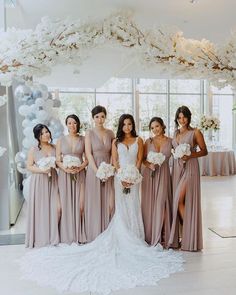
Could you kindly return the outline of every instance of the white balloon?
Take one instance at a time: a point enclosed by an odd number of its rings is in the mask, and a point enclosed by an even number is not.
[[[21,105],[18,110],[19,114],[26,117],[26,116],[30,114],[30,106],[26,105]]]
[[[36,118],[35,120],[34,118],[31,122],[31,124],[33,127],[40,123],[40,121]]]
[[[17,169],[20,173],[25,174],[27,173],[27,170],[24,162],[21,162],[17,163]]]
[[[41,98],[37,98],[35,101],[35,105],[39,107],[43,107],[45,104],[45,100],[44,99],[40,97]]]
[[[33,137],[25,137],[22,142],[23,147],[27,149],[32,148],[30,147],[35,146],[36,141],[35,140]]]
[[[37,114],[37,119],[41,121],[42,122],[49,119],[50,118],[50,114],[48,113],[44,110],[39,110]]]
[[[23,185],[23,195],[26,201],[30,200],[29,199],[29,190],[31,178],[31,175],[29,176],[25,179],[24,178]]]
[[[19,151],[21,152],[17,152],[15,156],[15,161],[16,163],[21,162],[25,162],[27,158],[26,152],[25,154],[23,151]]]
[[[31,113],[36,114],[37,114],[37,113],[39,109],[39,108],[36,104],[32,104],[30,107],[30,109]]]
[[[28,119],[24,119],[22,122],[22,127],[25,128],[29,126],[31,121]]]
[[[27,127],[23,130],[23,134],[27,137],[33,137],[33,132],[31,127]]]
[[[38,87],[39,90],[44,92],[48,92],[48,87],[47,86],[43,84],[39,84]]]
[[[31,94],[32,93],[30,87],[29,87],[25,85],[18,85],[15,90],[14,94],[16,98],[20,100],[24,100],[24,97],[29,97]]]
[[[52,135],[54,141],[62,136],[62,132],[58,131],[55,131]]]

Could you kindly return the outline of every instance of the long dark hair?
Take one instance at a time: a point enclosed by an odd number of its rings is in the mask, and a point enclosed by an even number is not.
[[[44,128],[47,129],[48,133],[49,131],[51,141],[49,142],[52,142],[52,137],[51,132],[47,126],[43,124],[37,124],[33,129],[34,136],[35,138],[38,142],[38,146],[39,150],[41,149],[40,140],[41,134],[42,136],[42,131]]]
[[[135,122],[133,116],[130,114],[122,114],[119,119],[118,123],[118,127],[116,135],[117,141],[117,143],[123,141],[125,136],[125,133],[123,132],[124,120],[128,119],[130,120],[132,124],[132,128],[131,133],[132,137],[136,137],[138,136],[135,129]]]
[[[77,133],[79,133],[81,124],[79,119],[77,115],[73,114],[69,115],[68,115],[65,120],[65,124],[67,125],[68,119],[71,118],[75,120],[77,124]]]
[[[175,115],[175,121],[174,119],[175,125],[175,129],[178,130],[179,125],[178,120],[180,112],[181,113],[185,116],[184,117],[188,119],[188,122],[187,127],[189,127],[191,122],[191,117],[192,113],[191,112],[187,106],[182,106],[178,108]]]
[[[93,117],[99,113],[102,113],[102,111],[105,115],[106,118],[107,114],[106,108],[100,105],[98,105],[94,107],[91,112],[92,116],[92,118],[95,118]]]
[[[149,130],[151,130],[151,124],[154,122],[156,122],[160,124],[163,130],[163,134],[165,134],[166,125],[164,123],[163,119],[159,117],[154,117],[150,120],[149,125]]]

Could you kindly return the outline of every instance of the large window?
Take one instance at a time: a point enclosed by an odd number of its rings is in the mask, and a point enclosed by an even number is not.
[[[209,87],[206,81],[200,80],[178,80],[156,79],[126,79],[112,78],[99,88],[95,89],[90,88],[84,89],[80,88],[72,89],[59,89],[59,95],[62,105],[59,111],[60,119],[63,121],[68,114],[73,113],[78,114],[83,124],[83,131],[92,126],[91,110],[94,106],[99,104],[106,107],[108,114],[106,126],[116,131],[119,116],[123,113],[130,113],[134,115],[136,121],[138,133],[145,139],[149,136],[148,126],[150,119],[154,116],[158,116],[163,119],[167,127],[166,131],[168,135],[172,136],[174,129],[174,119],[176,110],[179,106],[184,105],[188,106],[192,113],[192,126],[198,126],[202,113],[209,114],[218,116],[221,122],[221,128],[218,134],[219,144],[232,149],[232,118],[233,96],[231,88],[227,87],[220,90],[214,87]]]
[[[231,148],[232,148],[232,144],[233,132],[232,128],[233,124],[233,115],[232,111],[233,107],[233,95],[232,90],[230,87],[226,87],[220,90],[214,87],[211,87],[212,95],[212,113],[220,119],[220,128],[219,132],[216,133],[215,137],[216,137],[219,144],[220,145],[224,147]]]

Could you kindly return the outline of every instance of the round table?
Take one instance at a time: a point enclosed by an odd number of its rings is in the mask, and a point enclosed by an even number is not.
[[[234,151],[230,150],[223,150],[221,151],[209,151],[207,156],[206,156],[199,158],[199,163],[200,167],[201,175],[206,176],[215,176],[220,175],[225,176],[232,175],[236,174],[236,164]]]

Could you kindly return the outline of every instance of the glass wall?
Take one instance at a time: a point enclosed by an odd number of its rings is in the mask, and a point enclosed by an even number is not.
[[[130,113],[134,115],[136,121],[139,134],[145,139],[149,136],[148,123],[153,116],[158,116],[163,118],[167,127],[167,134],[172,136],[174,129],[174,120],[176,109],[182,105],[187,105],[190,109],[192,113],[192,126],[198,126],[202,113],[212,114],[219,117],[221,121],[221,127],[218,138],[221,144],[232,149],[232,118],[233,96],[231,88],[227,87],[220,90],[214,87],[207,87],[207,82],[202,80],[178,80],[156,79],[128,79],[110,78],[102,87],[95,89],[84,89],[80,88],[76,89],[59,89],[59,95],[62,105],[59,111],[60,120],[64,121],[65,117],[70,113],[77,113],[83,123],[83,131],[92,126],[91,111],[95,105],[100,104],[107,108],[108,114],[106,126],[116,131],[119,116],[123,113]],[[209,91],[211,92],[211,102],[208,101]]]
[[[233,97],[234,99],[233,93],[231,87],[226,87],[220,90],[214,87],[211,87],[212,97],[212,113],[217,116],[220,120],[220,129],[215,135],[215,136],[220,144],[224,147],[232,148],[232,144],[233,132],[232,128],[233,124],[233,111],[232,113],[233,105]]]

